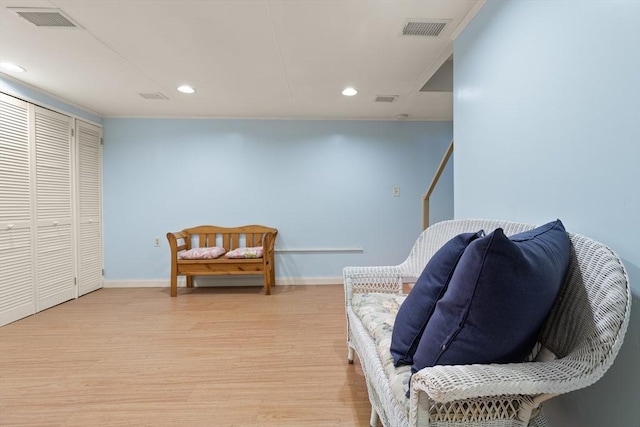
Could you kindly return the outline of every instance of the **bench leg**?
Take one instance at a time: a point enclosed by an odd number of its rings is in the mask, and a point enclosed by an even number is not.
[[[271,264],[270,267],[270,272],[271,286],[276,286],[275,275],[275,268],[273,264]]]
[[[171,274],[171,285],[170,296],[172,297],[176,297],[177,295],[177,279],[176,275]]]
[[[264,281],[265,283],[264,287],[265,295],[270,295],[271,280],[270,277],[269,271],[265,271],[264,274]]]
[[[272,262],[266,262],[264,266],[263,275],[265,284],[264,288],[265,292],[265,295],[270,295],[272,286],[275,286],[275,272],[274,267]]]

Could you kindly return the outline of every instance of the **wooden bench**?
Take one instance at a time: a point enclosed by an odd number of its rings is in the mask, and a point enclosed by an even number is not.
[[[275,286],[275,269],[274,258],[277,229],[256,225],[250,225],[230,228],[207,225],[204,225],[185,229],[179,232],[167,232],[167,237],[171,251],[171,297],[177,297],[177,275],[186,276],[186,286],[189,288],[193,287],[193,276],[206,275],[246,275],[263,274],[265,295],[269,295],[271,286]],[[216,247],[222,247],[228,252],[236,248],[263,247],[263,258],[251,258],[231,259],[223,255],[215,259],[180,259],[179,254],[183,251],[195,248]]]

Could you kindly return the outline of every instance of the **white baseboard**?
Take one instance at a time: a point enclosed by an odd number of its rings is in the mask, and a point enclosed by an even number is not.
[[[206,287],[227,286],[263,286],[262,277],[251,278],[228,276],[222,277],[203,277],[194,279],[196,286]],[[286,286],[299,285],[303,286],[308,285],[338,285],[343,283],[343,277],[276,277],[276,285]],[[170,283],[169,279],[161,279],[135,280],[104,280],[104,288],[134,288],[157,287],[170,287]],[[182,277],[178,277],[178,287],[186,287],[186,280]]]
[[[160,287],[170,287],[170,281],[168,280],[156,279],[158,280],[105,280],[103,287],[106,288],[137,288]],[[178,283],[178,287],[185,287],[185,280],[180,281],[179,279]]]

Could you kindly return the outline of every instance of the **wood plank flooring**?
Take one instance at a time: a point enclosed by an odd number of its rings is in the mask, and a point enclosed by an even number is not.
[[[343,286],[323,286],[277,286],[271,296],[265,296],[259,288],[218,288],[180,289],[178,298],[169,298],[169,288],[103,289],[0,328],[0,426],[368,426],[370,410],[364,379],[359,363],[348,366]]]

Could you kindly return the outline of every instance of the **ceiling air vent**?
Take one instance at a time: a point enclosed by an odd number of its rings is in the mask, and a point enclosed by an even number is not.
[[[429,20],[419,21],[411,20],[405,22],[402,31],[403,36],[437,37],[441,34],[448,22],[445,20]]]
[[[73,21],[70,17],[66,16],[63,12],[58,9],[50,8],[8,8],[27,21],[38,27],[58,27],[71,28],[82,27]]]
[[[374,102],[379,103],[391,103],[397,100],[398,96],[399,95],[376,95],[374,99]]]
[[[154,93],[139,93],[140,96],[145,99],[150,100],[168,100],[169,98],[163,94],[158,92]]]

